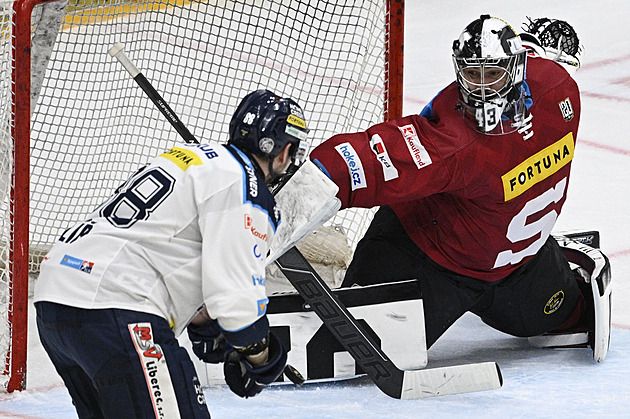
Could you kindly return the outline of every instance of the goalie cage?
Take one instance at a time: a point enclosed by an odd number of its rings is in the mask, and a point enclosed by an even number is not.
[[[284,2],[208,0],[71,0],[0,0],[2,15],[1,109],[2,113],[0,182],[2,231],[0,255],[0,349],[5,356],[4,385],[8,391],[25,389],[29,279],[35,282],[41,259],[61,233],[98,205],[133,171],[180,138],[107,53],[107,47],[122,42],[161,92],[174,92],[165,98],[197,137],[206,141],[224,142],[231,113],[245,93],[263,87],[294,98],[303,105],[311,129],[310,142],[315,145],[338,132],[359,130],[402,114],[402,55],[404,8],[402,0],[293,0]],[[300,247],[333,287],[338,282],[357,242],[374,214],[371,210],[349,210],[341,212]]]

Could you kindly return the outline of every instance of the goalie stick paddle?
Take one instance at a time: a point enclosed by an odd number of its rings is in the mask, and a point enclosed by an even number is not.
[[[334,294],[296,247],[292,247],[275,262],[308,305],[312,308],[336,338],[352,356],[356,362],[385,394],[397,399],[418,399],[432,396],[454,394],[496,389],[502,387],[502,377],[498,365],[493,362],[460,365],[430,369],[414,370],[400,370],[375,343],[347,309]]]
[[[502,387],[502,376],[497,363],[490,362],[408,371],[397,368],[389,358],[363,330],[355,318],[331,291],[311,265],[295,246],[276,259],[275,263],[302,297],[311,307],[335,337],[373,381],[381,391],[394,398],[403,399],[415,399],[433,396],[463,393],[496,389]],[[109,55],[117,59],[187,143],[199,143],[157,91],[126,55],[122,44],[118,43],[108,50]],[[288,365],[284,375],[298,385],[304,383],[304,378],[292,367]]]

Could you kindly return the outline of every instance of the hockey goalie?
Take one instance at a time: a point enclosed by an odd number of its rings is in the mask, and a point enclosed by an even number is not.
[[[546,18],[529,20],[521,37],[505,21],[485,14],[468,24],[452,46],[456,81],[441,91],[421,113],[373,126],[363,132],[336,135],[314,149],[309,157],[337,186],[341,207],[380,207],[357,249],[336,293],[365,322],[393,360],[417,369],[427,364],[426,351],[463,313],[473,312],[491,327],[514,336],[527,338],[533,346],[553,348],[591,348],[594,361],[604,361],[610,340],[611,274],[609,261],[599,248],[599,232],[551,233],[565,202],[580,117],[580,94],[571,74],[579,67],[580,40],[567,22]],[[305,368],[307,379],[346,377],[358,372],[318,322],[297,294],[271,296],[272,324],[283,331],[294,350],[302,345],[299,364]],[[379,312],[401,320],[398,328],[387,322]],[[397,355],[397,348],[408,343]]]

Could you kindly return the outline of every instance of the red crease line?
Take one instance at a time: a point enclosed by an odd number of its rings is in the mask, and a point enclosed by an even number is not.
[[[617,154],[630,155],[630,150],[627,150],[619,148],[604,144],[593,142],[588,140],[584,140],[580,138],[579,140],[578,138],[578,144],[583,144],[591,147],[598,148],[604,150],[613,152]]]

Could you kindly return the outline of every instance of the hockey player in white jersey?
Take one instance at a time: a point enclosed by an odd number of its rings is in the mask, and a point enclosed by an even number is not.
[[[63,233],[44,260],[35,292],[38,330],[44,347],[68,389],[80,417],[142,418],[149,417],[201,418],[210,416],[191,359],[175,338],[187,328],[196,355],[205,362],[224,363],[225,380],[233,391],[241,397],[253,397],[280,375],[286,364],[286,349],[269,328],[266,315],[265,258],[280,219],[271,190],[297,156],[303,156],[308,131],[302,110],[296,102],[263,89],[247,94],[231,119],[228,144],[176,145],[130,177],[113,195],[84,220]]]

